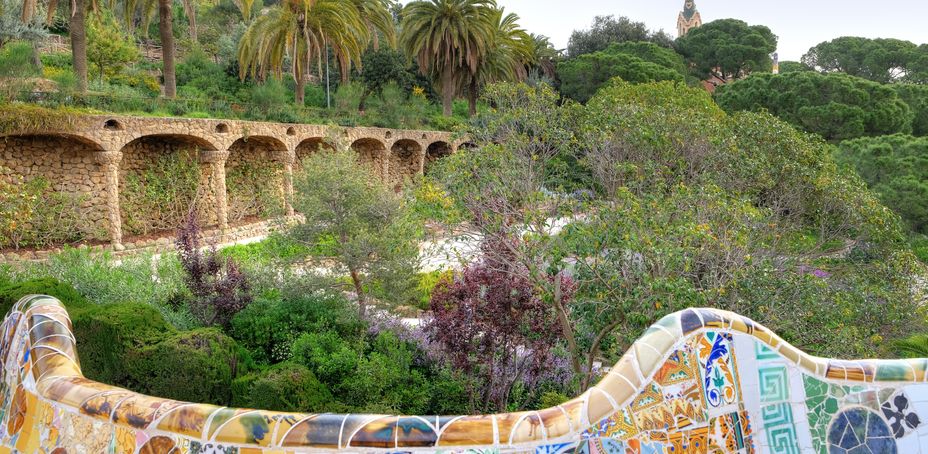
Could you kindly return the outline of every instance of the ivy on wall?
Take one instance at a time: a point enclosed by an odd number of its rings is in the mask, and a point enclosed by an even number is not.
[[[38,177],[27,180],[4,167],[0,167],[0,237],[0,248],[46,248],[54,245],[73,243],[88,239],[105,239],[105,233],[98,231],[89,220],[88,212],[83,206],[88,196],[58,192],[53,189],[50,182],[45,177]]]
[[[282,214],[284,205],[281,190],[282,170],[278,162],[270,161],[264,161],[244,160],[229,169],[226,176],[228,212],[228,222],[237,222],[250,217],[266,218]]]
[[[200,168],[196,158],[195,150],[181,150],[173,153],[157,156],[144,168],[129,171],[124,177],[124,184],[120,192],[120,204],[124,231],[132,235],[143,235],[178,228],[191,208],[200,200]]]

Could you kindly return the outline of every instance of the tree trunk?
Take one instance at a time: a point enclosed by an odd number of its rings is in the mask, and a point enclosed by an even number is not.
[[[191,39],[194,44],[198,44],[198,40],[197,21],[196,13],[195,4],[193,0],[184,0],[183,4],[186,14],[188,18],[189,28],[189,35]]]
[[[32,44],[32,61],[33,65],[41,75],[43,69],[43,65],[41,59],[41,52],[39,43],[35,40]]]
[[[357,271],[352,269],[350,272],[351,279],[356,291],[359,310],[359,318],[362,320],[366,317],[366,301],[360,277]]]
[[[477,111],[478,87],[476,78],[472,78],[469,88],[468,97],[468,109],[469,117],[475,116]]]
[[[305,106],[305,93],[306,77],[302,75],[295,76],[295,80],[296,84],[295,89],[295,103],[299,106]]]
[[[54,20],[55,14],[57,11],[58,4],[58,0],[49,0],[47,13],[46,20],[46,26],[51,26]]]
[[[442,96],[443,116],[450,117],[453,113],[453,105],[455,88],[453,82],[453,69],[450,64],[446,64],[442,72],[441,80],[442,90]]]
[[[366,101],[372,93],[372,91],[369,87],[365,87],[365,88],[361,95],[358,107],[358,111],[360,114],[364,114],[366,109]]]
[[[72,10],[69,22],[69,27],[71,42],[73,67],[76,78],[76,88],[79,93],[86,93],[88,84],[87,65],[87,52],[86,31],[84,22],[86,9],[85,0],[72,0]]]
[[[176,97],[175,54],[172,24],[172,0],[159,0],[159,30],[161,39],[163,59],[164,96],[168,98],[172,98]]]

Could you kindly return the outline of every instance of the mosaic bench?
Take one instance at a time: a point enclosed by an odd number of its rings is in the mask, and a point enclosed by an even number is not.
[[[387,452],[682,453],[928,453],[928,384],[925,379],[928,359],[841,361],[814,357],[801,352],[764,327],[737,314],[713,309],[692,309],[669,315],[651,326],[597,385],[573,400],[546,410],[479,416],[419,416],[304,414],[230,408],[150,397],[86,379],[82,375],[67,312],[55,298],[29,295],[18,302],[3,321],[0,344],[3,374],[0,386],[0,453],[134,453],[147,454],[218,453]]]

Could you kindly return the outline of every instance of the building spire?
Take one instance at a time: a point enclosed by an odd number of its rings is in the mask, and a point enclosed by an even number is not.
[[[700,26],[702,23],[700,14],[696,8],[694,0],[685,0],[684,6],[683,10],[679,13],[677,26],[678,32],[678,36],[683,36],[691,30]]]

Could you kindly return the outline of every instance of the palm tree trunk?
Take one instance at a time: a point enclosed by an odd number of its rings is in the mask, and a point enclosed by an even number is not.
[[[453,110],[454,93],[455,89],[453,82],[453,69],[450,64],[446,64],[442,72],[441,82],[442,84],[442,97],[443,115],[447,117],[452,116]]]
[[[189,29],[189,35],[191,39],[194,44],[198,44],[198,39],[197,22],[195,6],[193,0],[184,0],[183,2],[185,13],[188,17]]]
[[[477,108],[478,90],[478,86],[476,78],[472,78],[469,85],[468,96],[468,111],[470,118],[476,115]]]
[[[49,0],[47,13],[46,20],[46,26],[51,26],[52,22],[53,24],[55,14],[57,10],[58,4],[58,0]]]
[[[295,89],[295,103],[299,106],[305,106],[305,93],[306,77],[301,74],[295,77],[296,86]]]
[[[85,0],[72,0],[72,11],[69,20],[69,26],[71,41],[73,67],[76,78],[76,88],[79,93],[86,93],[88,82],[87,69],[87,45],[85,25],[84,21],[86,9]]]
[[[161,39],[163,60],[164,92],[164,96],[168,98],[174,98],[176,94],[175,63],[174,65],[175,54],[172,25],[172,0],[159,0],[159,30]]]

